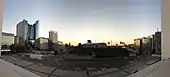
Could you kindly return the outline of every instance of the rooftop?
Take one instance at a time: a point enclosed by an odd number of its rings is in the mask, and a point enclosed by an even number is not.
[[[10,33],[2,32],[2,36],[10,36],[14,37],[14,34]]]

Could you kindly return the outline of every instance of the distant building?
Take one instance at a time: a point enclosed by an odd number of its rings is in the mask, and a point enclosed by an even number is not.
[[[152,51],[152,38],[150,37],[146,37],[142,39],[142,45],[143,49],[142,49],[145,53],[149,52],[150,54]]]
[[[140,46],[142,43],[142,39],[140,38],[136,39],[134,39],[134,44],[136,47],[140,47]]]
[[[87,43],[80,45],[83,47],[89,47],[98,48],[103,47],[107,47],[107,44],[105,43]]]
[[[54,44],[58,43],[58,33],[55,31],[49,31],[49,48],[52,50],[54,50]],[[56,45],[55,44],[55,46],[56,46]]]
[[[142,39],[140,38],[136,39],[134,39],[134,46],[139,52],[140,54],[142,51]]]
[[[54,43],[53,45],[53,49],[56,50],[60,50],[64,48],[66,46],[62,43],[64,42],[58,41],[58,43]]]
[[[49,48],[48,40],[50,39],[47,38],[42,37],[38,38],[35,42],[35,46],[37,49],[44,50],[48,50]]]
[[[23,39],[23,41],[27,41],[25,40],[31,41],[35,41],[38,37],[38,31],[39,21],[35,21],[37,22],[32,25],[28,24],[28,21],[24,19],[22,20],[24,21],[19,22],[17,25],[17,32],[16,33],[18,37],[22,37]],[[25,43],[26,42],[24,42],[24,43]]]
[[[155,32],[154,36],[153,34],[153,39],[152,43],[153,43],[152,49],[158,54],[161,54],[161,32]]]
[[[141,53],[149,53],[147,52],[151,53],[152,49],[152,38],[150,37],[144,37],[142,38],[134,39],[134,46],[139,52],[139,53],[143,54]]]
[[[9,45],[14,44],[14,34],[10,33],[8,33],[2,32],[2,37],[1,42],[2,40],[1,45]]]
[[[8,49],[10,45],[14,44],[14,34],[10,33],[2,32],[1,44],[2,46],[1,45],[2,49]]]
[[[36,40],[38,37],[38,31],[39,21],[35,21],[37,22],[32,25],[29,24],[28,27],[28,40]]]
[[[155,49],[156,51],[155,47],[156,49],[155,42],[155,34],[153,34],[152,37],[152,52],[155,52],[156,53]]]
[[[49,38],[52,42],[53,43],[59,42],[58,41],[58,33],[55,31],[49,31]]]
[[[22,37],[25,41],[27,39],[28,27],[28,20],[27,22],[24,18],[24,20],[20,22],[17,24],[17,29],[16,27],[17,31],[16,29],[17,32],[16,33],[18,37]]]

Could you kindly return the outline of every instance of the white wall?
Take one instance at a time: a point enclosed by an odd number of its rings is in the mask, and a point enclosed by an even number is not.
[[[3,13],[2,15],[3,11],[3,0],[0,0],[0,38],[2,35],[2,25]],[[1,38],[0,40],[0,57],[1,55]]]
[[[162,48],[161,46],[162,52],[162,59],[166,59],[170,58],[170,0],[162,0],[162,14],[161,18],[162,16],[161,23],[162,28],[161,26],[162,30],[162,41],[161,39],[162,43]]]
[[[5,45],[9,45],[14,44],[14,37],[12,36],[3,36],[2,34],[1,38],[2,36],[1,43],[1,44]]]

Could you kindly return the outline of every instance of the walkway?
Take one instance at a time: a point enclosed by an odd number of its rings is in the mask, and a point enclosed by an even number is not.
[[[0,59],[0,77],[41,77],[28,71],[22,68],[17,66],[5,61],[2,59]]]
[[[161,61],[154,64],[136,73],[130,76],[127,77],[169,77],[170,75],[170,65],[169,67],[170,63],[170,60],[163,60],[165,61]]]

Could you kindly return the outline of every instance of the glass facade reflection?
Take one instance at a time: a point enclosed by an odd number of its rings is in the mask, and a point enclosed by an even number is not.
[[[39,28],[38,30],[39,22],[40,21],[36,21],[34,24],[30,24],[26,21],[28,20],[23,19],[23,21],[19,22],[17,25],[17,35],[18,37],[22,37],[23,39],[23,41],[27,41],[27,43],[32,43],[33,45],[34,41],[38,38],[38,32]],[[24,45],[26,42],[23,42]]]
[[[36,40],[37,36],[37,30],[36,32],[37,29],[36,28],[37,24],[32,24],[34,25],[28,25],[28,40]]]

